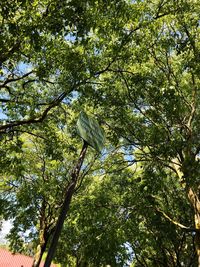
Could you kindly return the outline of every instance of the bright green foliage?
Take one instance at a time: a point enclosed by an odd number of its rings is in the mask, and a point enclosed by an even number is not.
[[[24,126],[34,123],[42,122],[52,110],[52,113],[62,101],[68,104],[72,101],[75,93],[79,96],[91,94],[92,86],[95,79],[100,73],[104,72],[110,61],[109,51],[102,50],[101,46],[100,35],[104,36],[108,21],[113,16],[113,10],[108,8],[103,1],[70,1],[66,0],[61,2],[56,0],[51,1],[47,0],[37,1],[11,1],[1,1],[0,8],[0,21],[2,30],[0,45],[0,69],[1,73],[0,88],[1,92],[0,96],[1,110],[3,114],[0,127],[1,133],[15,133],[16,126],[20,129]],[[117,8],[112,24],[122,24],[122,21],[117,21],[116,16],[123,16],[121,9],[124,8],[124,1],[120,1],[116,6],[117,1],[111,1],[109,5]]]
[[[183,262],[187,267],[192,261],[194,264],[194,248],[191,234],[183,231],[177,227],[163,216],[162,211],[184,224],[189,225],[191,216],[191,209],[184,197],[184,190],[178,185],[174,183],[174,177],[173,173],[164,173],[158,165],[158,170],[152,170],[149,165],[145,168],[138,166],[137,172],[134,172],[135,165],[128,167],[121,153],[120,152],[111,157],[107,163],[112,166],[111,173],[98,175],[91,178],[91,174],[86,178],[86,182],[72,203],[71,211],[67,220],[60,243],[56,258],[60,262],[67,264],[67,266],[76,266],[75,263],[81,266],[105,266],[109,264],[112,266],[125,266],[133,260],[134,266],[142,266],[146,264],[149,266],[170,266]],[[62,249],[66,254],[66,258],[63,258]],[[93,166],[97,175],[97,165]],[[102,162],[99,171],[102,172]]]
[[[195,0],[171,1],[88,1],[60,1],[1,1],[0,5],[2,30],[0,61],[1,61],[0,98],[2,114],[0,127],[1,135],[0,159],[1,181],[6,196],[0,204],[2,214],[6,218],[13,212],[14,217],[23,218],[23,230],[27,230],[33,220],[37,221],[39,217],[25,221],[25,212],[28,201],[28,189],[37,192],[32,195],[34,211],[38,200],[37,193],[56,205],[58,200],[56,195],[63,186],[64,158],[69,166],[73,165],[72,156],[77,155],[78,139],[76,128],[77,115],[83,110],[95,117],[105,130],[107,139],[105,154],[98,158],[90,172],[85,171],[85,178],[80,184],[80,189],[75,196],[65,227],[57,255],[58,260],[71,266],[124,266],[129,258],[134,267],[175,266],[197,266],[197,257],[200,261],[200,200],[199,177],[200,127],[199,62],[200,48],[199,3]],[[47,171],[54,173],[53,177],[47,184],[43,183],[40,161],[33,156],[33,146],[24,150],[28,133],[34,135],[46,161]],[[17,196],[18,210],[6,210],[7,204]],[[37,178],[38,183],[27,183],[25,176]],[[58,136],[63,129],[67,129],[65,138]],[[88,162],[93,162],[92,154],[88,154]],[[15,196],[15,185],[21,193]],[[41,144],[37,141],[40,134],[43,138]],[[27,163],[33,161],[34,168]],[[53,209],[54,217],[58,212]],[[61,171],[57,172],[57,163]],[[13,183],[10,191],[9,182]],[[18,235],[20,229],[15,227]]]
[[[11,246],[13,250],[19,250],[19,242],[20,234],[26,234],[27,229],[30,231],[27,237],[27,240],[36,242],[38,238],[38,233],[41,231],[45,231],[48,238],[48,236],[55,224],[56,219],[58,215],[59,208],[62,203],[64,189],[67,184],[67,180],[69,179],[69,170],[70,168],[69,159],[64,159],[65,149],[61,155],[61,150],[59,157],[51,153],[51,146],[46,146],[42,139],[25,135],[23,136],[24,142],[22,148],[22,152],[20,156],[23,157],[23,162],[21,158],[21,163],[23,171],[17,175],[8,173],[8,177],[4,177],[8,192],[5,191],[1,197],[7,200],[7,206],[5,207],[5,211],[8,217],[14,219],[13,228],[10,234]],[[28,241],[24,240],[24,244]]]
[[[66,126],[60,131],[52,117],[51,122],[47,121],[43,125],[42,131],[36,130],[29,134],[25,133],[18,138],[21,145],[17,151],[15,146],[11,154],[11,147],[8,146],[9,152],[9,156],[5,157],[8,162],[5,162],[5,168],[1,174],[1,199],[2,211],[5,218],[13,219],[13,228],[9,236],[11,248],[18,251],[26,248],[22,245],[27,243],[27,240],[34,243],[33,247],[42,241],[40,239],[40,234],[42,234],[45,241],[49,239],[55,225],[56,220],[58,216],[60,206],[62,205],[64,191],[67,186],[70,179],[70,172],[74,161],[77,156],[77,152],[78,148],[75,139],[73,145],[69,141],[71,133],[67,131]],[[21,236],[26,235],[25,241]],[[22,239],[23,243],[18,241]],[[6,169],[6,163],[8,166]],[[10,140],[10,145],[12,144]]]
[[[103,74],[101,80],[105,82],[103,94],[105,102],[112,108],[106,109],[106,113],[101,113],[109,127],[124,139],[124,145],[129,146],[135,158],[149,165],[152,171],[148,174],[147,178],[156,188],[150,188],[151,194],[155,194],[153,190],[158,190],[165,185],[169,196],[171,189],[170,182],[177,188],[183,186],[183,193],[181,198],[191,203],[195,217],[191,216],[189,221],[184,223],[190,230],[190,240],[194,234],[194,227],[199,229],[199,189],[199,130],[199,74],[198,70],[199,62],[199,23],[198,18],[199,8],[195,1],[185,1],[179,5],[178,3],[160,4],[160,8],[156,10],[156,5],[150,4],[145,7],[146,14],[150,20],[154,18],[154,22],[148,23],[140,29],[135,29],[131,34],[131,39],[127,44],[121,58],[111,66],[109,73]],[[175,214],[171,214],[171,208],[161,207],[162,214],[165,219],[174,218],[176,222],[182,222],[183,212],[178,219]],[[161,176],[165,181],[164,185],[160,181],[156,185],[154,173],[159,165],[165,176]],[[143,247],[148,243],[143,243],[138,252],[141,258]],[[199,245],[198,233],[196,233],[196,249]],[[195,266],[195,259],[191,252],[191,262]],[[173,194],[173,205],[179,203]],[[144,255],[144,260],[149,257],[150,251]],[[161,204],[167,197],[161,196]],[[155,264],[152,259],[147,265]],[[168,182],[169,176],[173,177],[172,181]],[[176,13],[172,12],[173,8],[176,9]],[[186,210],[191,210],[189,205]],[[176,254],[174,261],[178,258]],[[168,218],[164,215],[169,214]],[[188,261],[185,265],[190,264]]]

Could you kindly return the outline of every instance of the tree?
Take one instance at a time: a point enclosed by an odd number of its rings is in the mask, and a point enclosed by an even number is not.
[[[74,1],[59,1],[55,0],[51,1],[34,1],[30,3],[25,1],[13,1],[1,1],[0,12],[0,18],[2,26],[1,55],[0,61],[1,71],[1,96],[0,100],[2,104],[1,112],[2,114],[0,129],[2,134],[15,134],[16,131],[27,130],[26,126],[43,122],[47,115],[55,109],[61,102],[70,103],[76,93],[77,96],[91,92],[91,86],[98,74],[104,72],[110,63],[110,59],[106,59],[108,53],[101,51],[101,45],[98,41],[95,32],[97,27],[101,34],[105,33],[104,26],[99,27],[103,21],[108,25],[108,19],[112,14],[113,10],[108,11],[106,5],[102,2],[84,1],[80,2]],[[125,1],[119,1],[116,7],[116,13],[123,7]],[[116,1],[111,1],[110,6],[116,5]],[[116,26],[122,22],[116,22]]]
[[[18,134],[25,131],[33,132],[39,129],[38,122],[43,122],[57,115],[53,111],[61,112],[61,102],[77,111],[83,108],[93,110],[94,115],[104,124],[107,132],[108,148],[120,146],[125,155],[123,161],[142,164],[144,168],[139,179],[133,182],[135,196],[128,198],[132,205],[138,195],[140,206],[135,207],[132,217],[128,218],[127,229],[132,228],[137,238],[126,236],[134,254],[133,265],[138,266],[164,266],[165,262],[179,266],[184,262],[187,266],[195,266],[195,256],[200,264],[200,236],[199,163],[199,43],[199,7],[196,1],[184,0],[180,2],[172,1],[93,1],[85,1],[81,4],[74,1],[59,3],[55,1],[31,4],[15,1],[9,2],[8,7],[2,2],[2,19],[5,23],[4,32],[8,47],[3,42],[4,48],[2,90],[2,98],[4,117],[0,128],[2,132],[1,163],[6,171],[10,166],[20,164],[20,160],[13,151],[20,153],[22,145]],[[106,172],[110,172],[114,163],[111,158],[105,166]],[[30,72],[24,72],[20,61],[30,66]],[[21,35],[26,37],[19,45],[17,41]],[[197,254],[193,255],[193,236]],[[15,28],[19,23],[18,31],[12,30],[13,24]],[[163,233],[166,226],[169,231],[167,235]],[[181,212],[181,205],[185,208],[186,212]],[[23,73],[18,74],[15,66]],[[120,207],[125,203],[118,203]],[[191,261],[187,260],[188,254]],[[174,244],[173,250],[170,244]]]
[[[108,105],[112,106],[112,109],[106,109],[107,113],[104,119],[110,128],[117,132],[119,137],[123,137],[126,144],[133,148],[133,155],[142,161],[151,164],[151,169],[156,169],[157,164],[161,165],[164,173],[167,169],[174,172],[174,181],[180,185],[184,186],[185,194],[193,210],[193,217],[185,228],[191,232],[191,238],[195,234],[196,254],[200,265],[199,240],[199,184],[198,180],[199,174],[199,129],[198,125],[199,115],[198,92],[199,76],[198,70],[199,66],[199,31],[198,14],[199,8],[195,2],[183,1],[180,6],[178,3],[164,3],[160,5],[160,9],[167,15],[161,17],[152,23],[147,24],[142,30],[135,31],[132,35],[124,50],[124,58],[111,66],[109,75],[104,74],[102,78],[107,84],[104,91],[104,98]],[[156,4],[149,5],[147,13],[150,20],[154,17]],[[176,14],[170,11],[171,7],[177,10]],[[140,153],[136,152],[134,148],[140,149]]]
[[[10,245],[14,251],[22,250],[24,245],[28,242],[34,242],[37,247],[37,251],[35,257],[35,262],[33,266],[39,266],[40,261],[47,245],[49,239],[55,226],[56,219],[58,215],[58,211],[63,199],[63,188],[67,182],[67,163],[61,160],[62,156],[60,154],[60,158],[52,158],[52,156],[47,156],[43,144],[36,139],[25,136],[26,142],[25,140],[22,149],[24,153],[20,155],[23,157],[23,172],[19,176],[12,175],[12,178],[6,181],[7,187],[9,187],[9,195],[5,190],[4,195],[8,199],[7,212],[7,216],[13,220],[13,227],[9,235]],[[19,240],[23,240],[21,244],[19,244]],[[24,233],[24,240],[22,239]]]
[[[190,234],[189,229],[179,229],[176,224],[175,218],[185,224],[189,224],[191,219],[192,211],[184,196],[184,190],[176,183],[173,173],[164,173],[160,168],[152,170],[152,166],[142,167],[138,162],[137,171],[135,171],[135,163],[129,167],[121,150],[119,151],[106,160],[105,165],[99,162],[100,169],[98,174],[98,164],[93,165],[95,175],[90,174],[85,178],[84,183],[80,190],[73,200],[69,216],[67,218],[58,249],[56,255],[56,260],[68,266],[105,266],[109,264],[112,266],[129,266],[133,260],[132,266],[182,266],[195,266],[195,249],[192,236]],[[171,213],[174,219],[173,224],[170,219]],[[174,202],[174,194],[177,198]],[[106,166],[110,167],[109,172]],[[105,170],[101,169],[105,166]]]
[[[48,241],[54,230],[61,205],[62,206],[65,190],[70,180],[70,174],[71,166],[74,161],[76,153],[75,149],[76,143],[70,144],[68,132],[56,129],[56,125],[49,121],[48,123],[44,124],[43,133],[38,131],[33,132],[32,135],[25,134],[20,136],[20,140],[22,144],[20,152],[13,151],[13,156],[18,157],[18,163],[12,169],[4,170],[4,183],[2,183],[3,192],[0,201],[7,202],[3,212],[5,217],[13,220],[13,227],[9,235],[10,245],[13,251],[26,250],[26,242],[33,242],[33,251],[37,245],[37,251],[35,255],[35,261],[33,266],[39,266],[43,254],[46,248]]]
[[[77,175],[73,170],[77,171],[77,166],[76,162],[78,148],[81,144],[81,139],[76,135],[74,139],[71,135],[75,129],[68,129],[64,125],[61,130],[57,129],[57,122],[52,119],[43,124],[47,128],[42,131],[34,131],[31,135],[25,134],[20,136],[22,144],[20,153],[16,156],[21,160],[16,166],[17,169],[21,169],[21,173],[17,172],[16,175],[12,174],[15,169],[7,170],[7,176],[2,186],[3,192],[1,201],[8,201],[3,215],[13,219],[13,227],[9,236],[10,245],[12,250],[17,251],[26,250],[30,247],[27,243],[32,243],[33,247],[37,245],[37,250],[35,254],[34,267],[39,266],[49,240],[55,236],[57,226],[60,216],[60,212],[65,202],[65,198],[72,186],[75,180],[74,188],[71,193],[73,195],[75,190],[77,191],[84,176],[84,173],[81,177],[81,181],[79,181],[78,176],[74,178],[73,175]],[[69,121],[74,121],[74,115],[72,111]],[[86,162],[82,169],[87,169],[87,160]],[[77,139],[79,139],[79,145],[77,145]],[[88,158],[92,156],[91,152]],[[71,198],[68,204],[70,204]]]

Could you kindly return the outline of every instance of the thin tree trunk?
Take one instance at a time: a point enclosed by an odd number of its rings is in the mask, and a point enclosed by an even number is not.
[[[79,174],[82,164],[84,160],[88,145],[85,141],[84,142],[78,161],[71,174],[71,180],[69,185],[66,190],[64,202],[56,225],[55,231],[53,235],[45,262],[44,267],[50,267],[57,245],[62,228],[68,211],[74,191],[75,190]]]
[[[43,243],[45,244],[39,244],[37,248],[37,251],[35,255],[32,267],[39,267],[42,259],[42,257],[44,253],[46,248],[47,242]]]
[[[195,238],[195,244],[196,250],[198,261],[198,267],[200,267],[200,229],[199,225],[200,227],[200,218],[199,213],[197,216],[195,213],[195,225],[196,229],[198,229],[199,230],[197,233],[196,231]],[[197,228],[198,226],[199,228]]]
[[[188,192],[188,197],[193,207],[194,211],[194,219],[196,232],[195,235],[195,245],[196,251],[198,262],[198,267],[200,267],[200,200],[198,196],[193,190],[191,187]]]
[[[43,199],[41,208],[40,213],[40,222],[39,239],[39,245],[37,246],[37,250],[35,255],[32,267],[39,267],[41,260],[46,248],[48,239],[48,235],[46,233],[46,227],[45,223],[46,219],[45,217],[46,203],[44,199]]]

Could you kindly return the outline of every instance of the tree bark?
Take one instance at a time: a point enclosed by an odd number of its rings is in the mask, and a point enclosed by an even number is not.
[[[200,267],[200,200],[198,195],[194,191],[192,188],[189,188],[188,195],[188,199],[189,197],[190,203],[191,203],[194,210],[194,219],[196,232],[195,235],[195,245],[196,251],[198,262],[198,267]]]
[[[40,222],[39,239],[39,245],[37,247],[36,254],[34,255],[34,259],[32,267],[39,267],[42,257],[45,251],[47,245],[48,237],[46,225],[46,215],[45,217],[46,203],[44,199],[43,199],[40,211]]]
[[[46,248],[47,242],[46,242],[42,244],[40,244],[38,245],[36,254],[35,255],[32,267],[39,267],[42,259],[42,257],[44,253]]]
[[[84,142],[78,161],[71,174],[71,179],[70,183],[67,188],[65,193],[65,197],[64,201],[56,226],[55,230],[48,252],[47,257],[45,261],[44,267],[50,267],[57,245],[62,228],[68,211],[74,191],[75,190],[79,174],[82,164],[84,160],[88,145],[85,141]]]

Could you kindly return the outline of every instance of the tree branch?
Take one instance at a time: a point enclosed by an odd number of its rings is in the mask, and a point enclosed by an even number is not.
[[[163,215],[164,219],[165,218],[173,224],[177,226],[185,231],[190,232],[200,232],[200,229],[192,228],[186,226],[176,221],[171,218],[163,211],[162,211],[158,208],[156,208],[156,211]]]
[[[9,83],[21,80],[33,73],[35,72],[31,71],[19,77],[14,78],[10,79],[9,78],[7,79],[6,80],[3,84],[0,85],[0,88],[3,88]]]
[[[35,118],[30,118],[26,120],[21,120],[8,123],[0,126],[0,132],[5,132],[7,129],[12,128],[17,126],[28,125],[28,124],[42,122],[46,117],[50,110],[57,106],[66,96],[67,94],[67,92],[64,92],[61,94],[49,104],[49,105],[38,118],[34,117]]]

